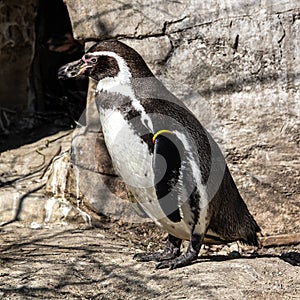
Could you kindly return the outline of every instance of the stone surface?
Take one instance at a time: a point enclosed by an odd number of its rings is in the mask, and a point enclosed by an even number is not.
[[[4,228],[0,234],[4,239],[0,246],[0,295],[4,299],[163,299],[298,299],[300,294],[300,284],[299,267],[293,266],[285,261],[275,252],[264,255],[242,257],[234,259],[220,253],[215,255],[207,256],[203,253],[194,264],[183,269],[167,270],[155,270],[155,263],[139,263],[132,259],[133,254],[144,249],[132,238],[115,238],[115,234],[111,231],[100,229],[89,230],[75,229],[68,227],[52,227],[48,229],[32,230],[20,227]],[[130,229],[127,234],[132,233]]]
[[[60,156],[53,162],[49,177],[46,186],[46,192],[60,203],[69,203],[82,214],[91,225],[97,225],[101,219],[101,214],[114,219],[130,222],[145,222],[145,219],[140,218],[127,200],[127,193],[124,184],[113,169],[110,157],[105,145],[97,109],[94,100],[95,82],[91,82],[87,99],[87,106],[85,111],[83,112],[73,133],[70,142],[70,151]]]
[[[299,213],[299,183],[300,179],[299,166],[299,115],[300,107],[299,84],[299,41],[300,10],[294,1],[277,2],[244,2],[238,1],[233,4],[228,1],[201,2],[197,1],[186,4],[175,2],[156,1],[122,5],[114,1],[85,2],[79,1],[66,1],[74,29],[75,37],[85,40],[113,37],[120,38],[139,51],[156,75],[180,98],[185,102],[216,139],[222,148],[238,186],[251,210],[260,222],[266,226],[268,234],[287,233],[289,228],[300,229],[300,225],[296,218]],[[97,210],[104,212],[103,203],[119,203],[114,207],[109,207],[118,215],[125,211],[121,208],[126,194],[119,179],[115,175],[106,151],[94,102],[94,87],[91,83],[87,104],[87,109],[82,121],[85,127],[79,126],[74,133],[72,155],[73,162],[84,162],[80,172],[74,167],[69,193],[73,195],[73,204],[76,204],[78,193]],[[14,161],[7,160],[3,182],[10,178],[6,173],[6,169],[12,167]],[[11,202],[8,207],[6,221],[11,217]],[[34,214],[27,219],[36,219]],[[19,167],[17,173],[23,174]],[[111,30],[99,32],[106,28]],[[268,219],[268,225],[263,221]],[[194,13],[201,10],[201,14]],[[28,208],[29,215],[32,210]]]
[[[71,131],[67,132],[61,132],[55,135],[47,137],[35,143],[25,145],[16,150],[10,150],[0,153],[0,224],[2,225],[17,221],[21,221],[27,224],[32,222],[43,223],[46,217],[46,212],[45,207],[49,198],[45,194],[44,189],[49,172],[48,166],[52,159],[62,151],[68,150],[70,146],[70,141]],[[59,204],[52,217],[51,221],[63,219],[63,217],[59,211]]]
[[[300,231],[299,114],[300,107],[299,90],[299,42],[300,11],[298,1],[220,1],[145,1],[133,2],[78,0],[66,0],[76,38],[83,40],[107,38],[120,38],[140,52],[156,75],[179,97],[188,105],[221,145],[237,184],[246,201],[266,236]],[[204,257],[191,266],[171,272],[167,270],[154,271],[155,263],[143,264],[132,261],[132,255],[136,252],[161,248],[157,244],[163,237],[156,227],[136,225],[136,233],[121,220],[119,229],[112,223],[100,223],[105,229],[83,230],[61,225],[74,219],[77,225],[97,221],[111,199],[111,210],[118,215],[122,210],[124,191],[122,187],[118,188],[103,142],[96,111],[93,105],[93,88],[91,84],[86,113],[87,128],[80,126],[74,131],[72,157],[68,152],[54,160],[60,163],[57,190],[53,189],[53,173],[46,167],[62,145],[62,151],[70,149],[72,140],[71,135],[60,138],[60,134],[20,148],[0,153],[0,218],[1,244],[0,297],[19,299],[29,298],[136,299],[232,299],[241,298],[284,299],[299,298],[299,267],[286,263],[291,256],[299,257],[299,246],[280,247],[259,250],[259,255],[252,259],[249,253],[247,258],[228,259],[229,246],[214,258],[201,253]],[[77,168],[70,168],[71,157],[77,166],[82,166],[79,178]],[[109,173],[110,184],[105,183],[104,173]],[[19,219],[28,225],[24,228],[15,221]],[[49,195],[41,191],[46,182]],[[118,206],[113,202],[119,192]],[[50,180],[45,180],[50,172]],[[46,169],[45,177],[40,178]],[[52,225],[58,221],[59,226]]]
[[[195,26],[197,31],[202,25],[211,25],[215,22],[224,19],[240,19],[252,15],[256,15],[265,11],[270,14],[274,14],[292,10],[298,8],[297,2],[287,0],[283,1],[251,1],[253,0],[243,1],[239,0],[234,2],[230,1],[217,0],[211,1],[163,1],[159,0],[131,2],[121,2],[108,0],[104,1],[99,0],[95,1],[91,0],[64,0],[67,5],[73,26],[74,33],[76,38],[84,40],[89,38],[98,39],[106,37],[122,37],[124,36],[141,39],[147,36],[162,36],[169,32],[169,27],[173,28],[177,31],[182,31]]]
[[[299,212],[300,189],[299,157],[300,129],[300,64],[299,47],[300,5],[294,1],[206,1],[141,1],[137,2],[97,1],[66,0],[74,31],[74,36],[82,41],[94,39],[118,38],[134,48],[140,53],[156,75],[161,79],[170,90],[183,100],[215,138],[221,147],[240,190],[244,196],[245,200],[256,217],[269,220],[270,224],[276,233],[286,232],[282,224],[294,223],[295,231],[300,229],[300,222],[284,218],[284,213],[287,209],[296,217]],[[87,108],[95,112],[92,104],[94,95],[90,94]],[[281,206],[280,210],[275,209],[275,202]],[[88,150],[85,155],[92,155]]]

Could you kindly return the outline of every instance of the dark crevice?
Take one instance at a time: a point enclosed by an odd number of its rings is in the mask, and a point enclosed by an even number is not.
[[[277,41],[279,48],[280,54],[281,60],[283,56],[282,44],[281,46],[282,42],[286,36],[286,32],[283,26],[283,23],[282,23],[280,15],[278,14],[277,16],[279,20],[280,25],[283,31],[283,33],[279,40]]]
[[[186,19],[187,18],[189,17],[187,16],[185,16],[177,20],[172,21],[168,21],[164,22],[163,28],[162,31],[163,34],[167,34],[168,25],[169,26],[173,24],[179,23]]]
[[[24,144],[33,142],[47,136],[62,130],[67,130],[76,126],[76,120],[78,120],[85,108],[88,83],[88,79],[78,80],[59,81],[57,77],[57,71],[62,65],[80,58],[84,52],[84,46],[73,38],[72,28],[67,8],[62,0],[53,0],[49,1],[39,0],[37,14],[35,21],[34,57],[31,65],[29,78],[31,95],[30,110],[13,114],[9,112],[11,118],[9,124],[3,124],[0,120],[0,135],[2,126],[5,133],[1,135],[0,144],[0,150],[3,151],[14,148],[19,147]],[[6,122],[6,116],[8,112],[0,110],[0,118]]]
[[[239,38],[239,34],[237,34],[235,40],[233,47],[233,48],[236,52],[238,48]]]
[[[71,115],[71,118],[77,119],[79,116],[74,112],[84,109],[87,90],[87,81],[76,81],[60,82],[57,77],[57,71],[59,67],[69,62],[80,58],[84,52],[84,46],[73,38],[71,22],[65,5],[62,0],[58,0],[44,1],[40,0],[35,24],[36,30],[35,53],[32,65],[30,79],[32,88],[34,95],[33,107],[35,111],[63,111]]]
[[[297,20],[300,20],[300,12],[293,14],[293,23],[292,21],[293,25]]]

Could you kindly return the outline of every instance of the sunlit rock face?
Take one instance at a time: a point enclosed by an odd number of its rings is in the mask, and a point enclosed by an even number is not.
[[[296,1],[181,1],[143,1],[139,3],[95,0],[65,0],[72,24],[74,38],[82,42],[110,38],[121,39],[140,53],[157,77],[192,110],[221,146],[237,184],[252,212],[257,215],[258,223],[268,219],[268,226],[278,233],[285,229],[278,224],[294,223],[293,219],[285,218],[281,211],[292,209],[286,207],[287,203],[292,206],[293,215],[299,214],[299,159],[300,69],[300,9]],[[32,0],[24,2],[5,0],[0,3],[0,61],[1,65],[0,80],[0,120],[5,120],[1,107],[28,106],[28,77],[31,63],[34,53],[35,25],[38,1]],[[81,129],[75,129],[71,159],[76,162],[83,160],[92,171],[84,170],[80,173],[75,167],[72,189],[76,207],[77,195],[85,195],[93,207],[102,208],[103,201],[110,203],[109,199],[123,199],[127,196],[120,181],[115,177],[104,144],[94,103],[94,89],[90,88],[87,104],[86,122],[81,122],[88,125],[86,137],[92,141],[88,146]],[[282,210],[273,208],[276,201]]]
[[[258,221],[266,219],[272,220],[269,225],[281,231],[277,224],[287,221],[280,212],[273,208],[274,201],[283,205],[287,196],[290,204],[295,203],[294,207],[296,212],[299,190],[299,166],[300,88],[300,50],[300,11],[296,2],[290,1],[220,1],[157,1],[133,3],[131,2],[66,0],[66,4],[70,15],[75,38],[84,41],[95,39],[119,38],[139,52],[153,71],[175,95],[182,99],[214,137],[222,148],[240,190],[254,214],[259,214]],[[93,95],[91,89],[88,104],[88,110],[92,111]],[[99,161],[109,159],[104,151],[98,157]],[[97,115],[88,117],[90,124]],[[95,154],[86,150],[86,156]]]

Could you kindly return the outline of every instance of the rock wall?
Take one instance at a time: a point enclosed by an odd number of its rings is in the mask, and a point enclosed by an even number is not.
[[[293,115],[291,123],[295,123],[299,114],[299,82],[300,59],[299,48],[300,5],[293,1],[235,1],[234,5],[231,1],[186,1],[182,3],[166,1],[142,1],[138,3],[110,1],[94,1],[66,0],[72,22],[75,38],[82,40],[114,38],[121,39],[137,50],[144,58],[154,72],[165,82],[169,81],[173,91],[184,100],[206,124],[213,117],[217,123],[226,123],[230,120],[243,119],[247,130],[250,120],[245,119],[255,117],[255,124],[258,117],[275,114],[282,115]],[[225,138],[223,133],[224,143],[231,144],[230,135],[231,129],[227,126],[229,136]],[[203,105],[208,106],[210,116],[206,119],[207,111],[203,112]],[[241,115],[241,110],[246,112],[247,116]],[[263,124],[267,123],[266,119],[262,119]]]
[[[36,15],[38,1],[36,0],[21,1],[11,0],[4,0],[0,2],[0,63],[1,67],[0,78],[0,107],[13,108],[22,108],[27,107],[28,103],[29,75],[30,67],[34,51],[34,39],[35,31],[34,22]]]
[[[300,115],[300,28],[300,5],[295,1],[225,1],[221,0],[207,1],[145,1],[133,2],[78,0],[66,0],[74,32],[74,38],[85,41],[113,38],[120,39],[137,50],[144,58],[155,74],[190,108],[216,139],[222,148],[239,187],[254,214],[259,214],[259,219],[272,218],[269,224],[276,231],[282,231],[278,222],[294,222],[285,220],[282,213],[289,209],[298,214],[300,172],[299,171]],[[96,154],[88,151],[80,154],[87,156]],[[93,101],[92,95],[88,102],[88,111]],[[287,209],[286,198],[291,206]],[[97,205],[97,199],[92,201]],[[281,208],[274,208],[277,204]]]

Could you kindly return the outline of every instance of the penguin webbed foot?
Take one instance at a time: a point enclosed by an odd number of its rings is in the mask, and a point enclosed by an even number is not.
[[[195,260],[199,257],[198,256],[202,243],[204,235],[193,234],[188,248],[186,253],[183,255],[174,259],[163,261],[159,263],[156,267],[156,269],[161,269],[168,268],[171,270],[189,265]]]
[[[156,266],[156,269],[161,269],[168,268],[171,270],[189,265],[198,257],[198,253],[195,253],[195,255],[192,255],[189,253],[186,254],[181,256],[174,259],[162,261]]]
[[[180,255],[180,248],[182,241],[182,240],[173,236],[169,234],[168,237],[168,241],[165,249],[163,252],[145,253],[138,253],[134,255],[133,259],[135,259],[142,262],[155,261],[159,262],[168,260],[172,260],[176,258]]]
[[[141,262],[155,261],[159,262],[167,260],[171,260],[179,256],[174,253],[168,253],[165,251],[163,252],[145,253],[138,253],[134,255],[133,259],[134,259]]]

